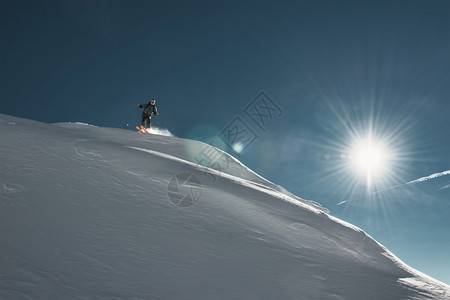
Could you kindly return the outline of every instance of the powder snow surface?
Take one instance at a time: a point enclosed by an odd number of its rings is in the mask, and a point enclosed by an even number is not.
[[[360,229],[329,215],[327,210],[314,202],[304,200],[259,176],[228,155],[203,143],[171,137],[74,123],[46,124],[0,114],[0,299],[246,299],[450,299],[450,287],[409,267]],[[174,186],[174,176],[185,173],[198,179],[201,184],[180,184],[179,195],[191,193],[198,202],[189,207],[176,206],[169,198],[168,189]],[[202,150],[215,155],[215,164],[199,165]]]

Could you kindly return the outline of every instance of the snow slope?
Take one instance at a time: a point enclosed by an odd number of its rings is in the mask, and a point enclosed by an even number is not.
[[[76,123],[46,124],[0,114],[1,163],[0,168],[0,299],[302,299],[450,299],[450,287],[407,266],[386,249],[361,230],[331,216],[319,204],[301,199],[259,176],[223,152],[199,142],[158,135],[148,135],[126,130],[103,128]],[[191,174],[201,185],[181,186],[178,195],[193,193],[201,198],[193,206],[183,207],[174,204],[174,175]],[[215,169],[200,165],[197,155],[206,149],[220,155],[221,167]]]

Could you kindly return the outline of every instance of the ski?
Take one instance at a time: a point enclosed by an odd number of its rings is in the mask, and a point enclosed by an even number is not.
[[[147,133],[145,131],[138,126],[136,126],[136,129],[142,133]]]
[[[141,129],[140,127],[141,131],[141,132],[150,134],[150,128],[148,129],[141,125]]]

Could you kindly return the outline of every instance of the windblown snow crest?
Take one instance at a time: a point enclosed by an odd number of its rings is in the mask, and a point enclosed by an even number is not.
[[[174,136],[169,130],[164,128],[153,127],[150,129],[150,133],[153,134],[165,136]]]
[[[234,158],[223,156],[229,166],[224,170],[199,164],[192,154],[209,146],[203,143],[167,136],[70,123],[46,124],[0,114],[1,167],[0,172],[0,294],[2,299],[291,299],[449,299],[450,287],[409,267],[359,228],[331,216],[318,204],[301,199],[251,171]],[[177,205],[170,197],[188,197],[194,187],[202,193],[192,194],[196,201],[189,207]],[[184,184],[195,176],[194,184]]]

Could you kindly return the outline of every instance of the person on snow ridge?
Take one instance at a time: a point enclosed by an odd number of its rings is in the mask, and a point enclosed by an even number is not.
[[[145,126],[145,128],[150,128],[151,126],[151,119],[152,115],[159,116],[159,114],[155,105],[156,101],[155,99],[151,99],[148,104],[138,104],[137,106],[140,108],[144,108],[144,110],[142,114],[142,126]]]

